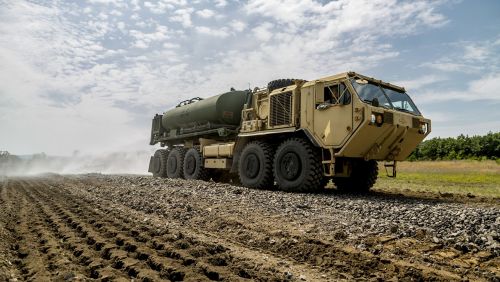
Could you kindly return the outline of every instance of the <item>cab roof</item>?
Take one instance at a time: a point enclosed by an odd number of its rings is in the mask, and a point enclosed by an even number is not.
[[[325,77],[311,81],[306,82],[303,86],[309,86],[314,84],[318,82],[326,82],[339,80],[357,77],[363,79],[370,81],[401,92],[406,92],[404,87],[402,87],[370,77],[351,71],[347,71],[349,72],[345,72],[330,76]]]

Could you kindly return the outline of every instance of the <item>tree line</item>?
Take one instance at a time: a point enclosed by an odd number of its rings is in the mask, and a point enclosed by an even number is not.
[[[407,160],[413,161],[416,160],[452,160],[473,159],[480,160],[487,159],[500,160],[500,132],[490,132],[483,136],[473,136],[461,135],[455,138],[440,138],[438,137],[427,140],[421,143],[412,153]]]

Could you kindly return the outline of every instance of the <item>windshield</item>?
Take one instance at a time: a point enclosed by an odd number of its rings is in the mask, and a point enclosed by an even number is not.
[[[409,96],[404,92],[399,92],[395,90],[372,83],[373,82],[364,81],[361,83],[356,81],[356,79],[352,79],[351,82],[353,86],[361,100],[371,104],[376,97],[378,101],[380,106],[386,108],[394,109],[399,111],[408,112],[417,115],[421,115],[421,114]]]

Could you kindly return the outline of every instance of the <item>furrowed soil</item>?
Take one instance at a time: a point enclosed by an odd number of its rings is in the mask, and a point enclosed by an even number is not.
[[[5,177],[0,179],[0,281],[87,281],[91,280],[196,281],[336,281],[340,280],[447,281],[453,280],[500,281],[500,204],[497,200],[468,202],[400,194],[385,194],[383,190],[360,196],[327,192],[320,194],[296,194],[270,190],[256,190],[211,182],[163,179],[149,177],[90,174],[73,176],[48,175],[36,177]]]

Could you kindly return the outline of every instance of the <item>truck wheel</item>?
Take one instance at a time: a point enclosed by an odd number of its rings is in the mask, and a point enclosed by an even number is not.
[[[277,79],[279,80],[274,80],[269,82],[267,87],[269,92],[270,92],[276,89],[286,87],[294,84],[295,83],[295,79]]]
[[[153,157],[151,158],[150,169],[149,171],[153,173],[153,177],[167,177],[166,171],[168,154],[169,154],[169,151],[165,149],[160,149],[155,152]]]
[[[322,190],[325,185],[321,163],[321,156],[319,151],[308,142],[302,139],[297,138],[293,138],[284,141],[278,148],[274,160],[274,177],[280,190],[293,192],[312,192]]]
[[[167,176],[170,178],[182,178],[184,177],[183,172],[183,165],[184,157],[186,150],[183,148],[177,147],[173,149],[172,150],[168,156],[167,163]]]
[[[273,183],[272,170],[272,159],[273,153],[270,145],[263,142],[255,141],[257,142],[252,142],[246,145],[241,154],[238,166],[239,177],[242,185],[251,188],[263,189],[272,187]]]
[[[194,148],[190,148],[186,153],[184,158],[183,167],[183,174],[185,179],[191,179],[208,180],[208,172],[203,166],[203,159],[199,151]]]
[[[345,192],[364,193],[368,192],[375,183],[377,179],[378,175],[378,165],[375,160],[363,161],[365,160],[360,160],[353,163],[352,173],[350,177],[344,178],[333,178],[333,181],[336,186],[338,190]]]

